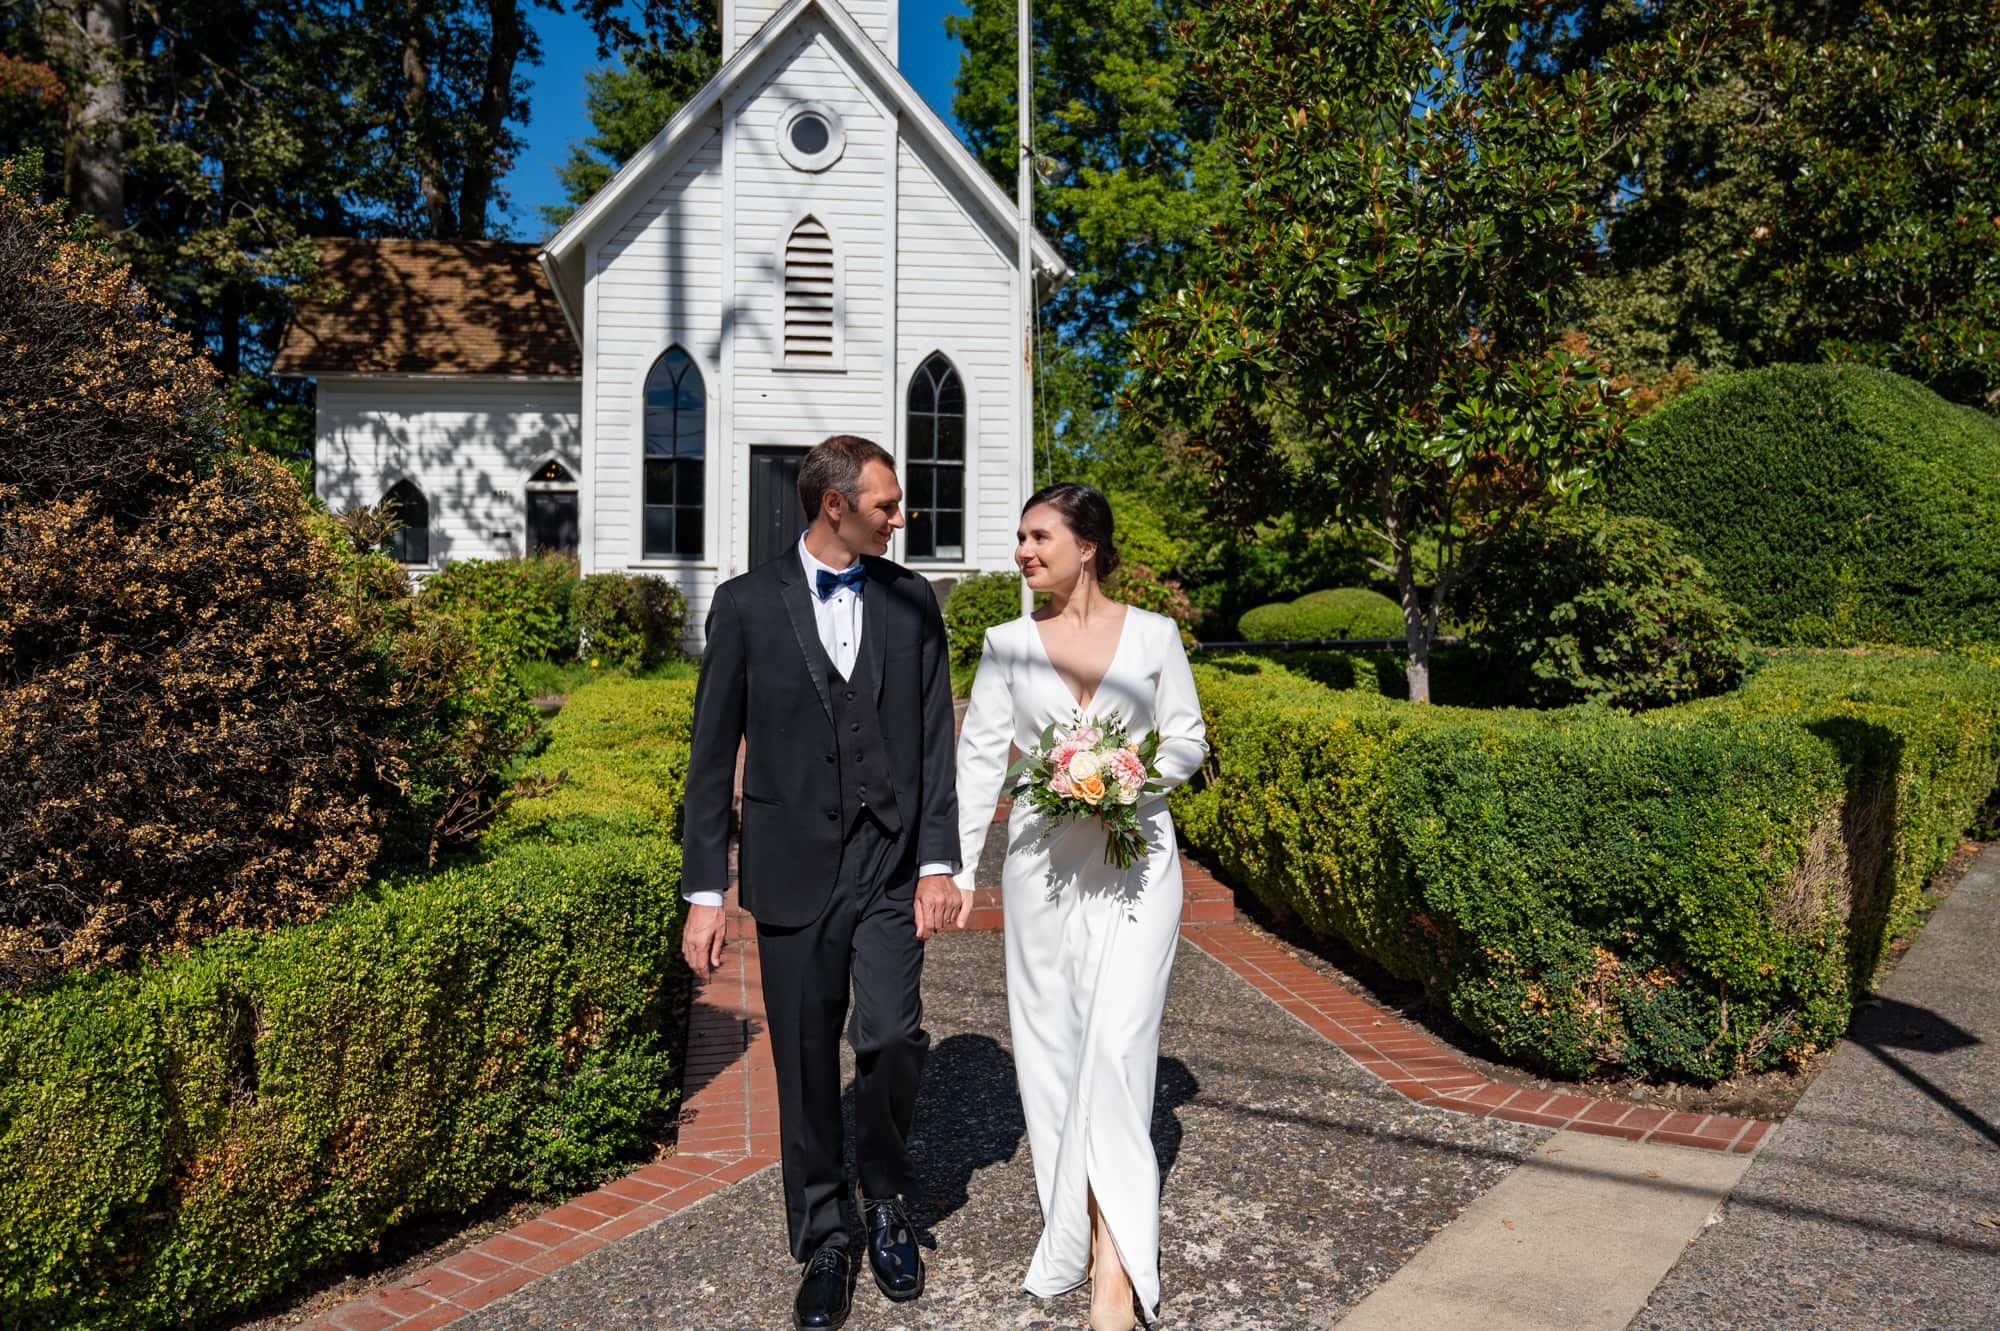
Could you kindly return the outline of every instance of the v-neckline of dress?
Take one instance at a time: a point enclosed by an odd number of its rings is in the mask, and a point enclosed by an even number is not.
[[[1040,631],[1040,622],[1031,615],[1025,616],[1030,632],[1037,642],[1044,660],[1064,692],[1080,713],[1087,711],[1114,670],[1120,658],[1134,608],[1127,603],[1124,609],[1113,653],[1091,689],[1088,702],[1079,700],[1055,662]]]

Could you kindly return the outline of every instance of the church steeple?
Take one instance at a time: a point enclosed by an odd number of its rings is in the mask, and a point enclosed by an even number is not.
[[[750,41],[767,22],[787,6],[784,0],[720,0],[720,17],[722,56],[725,60]],[[843,10],[894,62],[898,60],[897,32],[899,0],[819,0],[826,8]]]

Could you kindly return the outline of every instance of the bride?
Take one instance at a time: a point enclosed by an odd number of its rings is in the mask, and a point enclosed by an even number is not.
[[[1012,1042],[1044,1226],[1025,1280],[1029,1293],[1048,1298],[1092,1282],[1090,1325],[1097,1331],[1130,1331],[1135,1303],[1149,1324],[1158,1316],[1159,1172],[1150,1134],[1160,1027],[1182,906],[1182,880],[1174,833],[1164,795],[1148,795],[1137,805],[1150,853],[1123,872],[1105,862],[1105,834],[1093,821],[1049,824],[1021,801],[1009,818],[1003,886],[1007,985]],[[1049,724],[1120,714],[1134,737],[1158,730],[1155,767],[1166,784],[1177,785],[1195,772],[1206,754],[1205,726],[1177,626],[1171,619],[1108,599],[1100,587],[1117,565],[1110,505],[1090,486],[1064,483],[1038,490],[1023,509],[1015,558],[1030,589],[1048,596],[1047,608],[993,628],[986,636],[956,756],[964,887],[970,889],[1008,761],[1010,742],[1027,752]]]

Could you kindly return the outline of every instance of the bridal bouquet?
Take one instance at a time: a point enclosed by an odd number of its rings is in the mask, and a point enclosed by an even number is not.
[[[1095,819],[1107,832],[1105,862],[1125,871],[1149,852],[1135,807],[1140,795],[1163,789],[1153,763],[1158,744],[1157,732],[1150,731],[1134,742],[1118,712],[1099,719],[1086,719],[1079,710],[1066,729],[1051,723],[1031,751],[1008,769],[1006,794],[1025,802],[1051,820]]]

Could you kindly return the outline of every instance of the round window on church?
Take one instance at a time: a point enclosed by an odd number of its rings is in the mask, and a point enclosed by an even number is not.
[[[844,145],[841,121],[829,108],[815,104],[797,106],[780,121],[778,147],[785,159],[796,168],[806,171],[822,171],[840,157]]]
[[[792,123],[790,137],[793,147],[803,154],[809,156],[817,156],[829,146],[831,139],[830,130],[825,120],[816,114],[809,113],[798,116]]]

